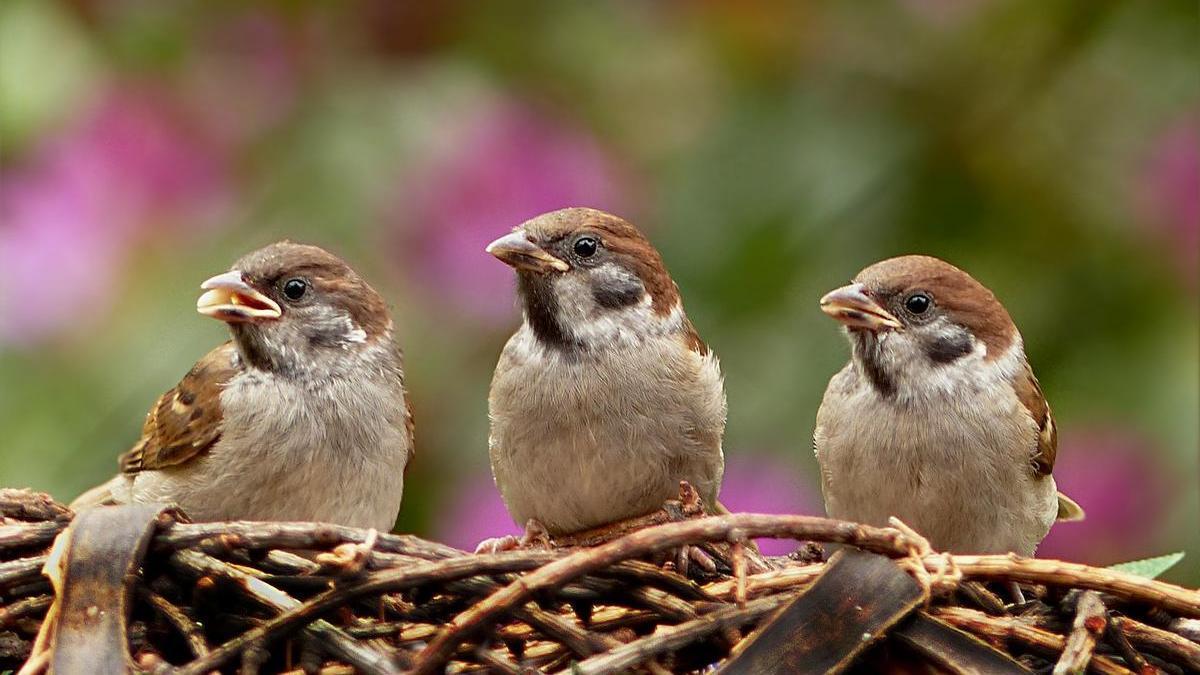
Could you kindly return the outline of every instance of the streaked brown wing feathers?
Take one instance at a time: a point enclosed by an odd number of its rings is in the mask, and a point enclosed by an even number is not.
[[[220,397],[221,390],[237,371],[234,360],[237,351],[232,343],[227,343],[206,354],[182,379],[179,384],[161,396],[147,415],[140,440],[133,448],[122,455],[119,461],[122,473],[133,473],[183,464],[202,454],[220,438],[222,415]]]
[[[1016,395],[1039,429],[1036,447],[1031,457],[1031,463],[1037,476],[1051,475],[1055,462],[1058,442],[1057,431],[1052,413],[1038,382],[1027,363],[1024,372],[1018,375],[1014,384]]]

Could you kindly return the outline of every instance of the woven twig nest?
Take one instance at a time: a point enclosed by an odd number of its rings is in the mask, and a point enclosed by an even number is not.
[[[310,523],[186,523],[169,511],[151,506],[101,508],[76,516],[43,494],[0,489],[0,670],[106,673],[134,669],[168,672],[574,672],[696,672],[718,667],[724,672],[1039,672],[1200,672],[1200,592],[1114,570],[1057,561],[1001,556],[950,556],[933,553],[921,537],[903,528],[878,528],[814,517],[743,514],[694,518],[647,527],[594,547],[533,549],[478,556],[414,537]],[[748,539],[761,536],[847,545],[826,563],[772,558],[770,570],[750,574]],[[645,559],[683,545],[724,544],[729,565],[696,581]],[[1012,605],[1005,589],[1019,582],[1028,601]]]

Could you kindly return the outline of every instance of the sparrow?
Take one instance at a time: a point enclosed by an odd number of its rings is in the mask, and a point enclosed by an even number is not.
[[[881,261],[861,271],[851,284],[827,293],[820,301],[821,310],[845,326],[851,347],[851,361],[830,380],[817,416],[814,440],[827,512],[832,517],[882,526],[893,515],[929,539],[934,549],[958,553],[1016,553],[1030,557],[1056,520],[1081,520],[1083,509],[1057,490],[1052,474],[1057,450],[1057,432],[1050,408],[1026,357],[1021,336],[1007,311],[990,291],[965,272],[935,257],[911,255]]]
[[[708,504],[714,506],[724,468],[722,445],[727,407],[718,359],[699,337],[685,313],[680,295],[657,250],[635,226],[617,216],[587,208],[568,208],[537,216],[487,246],[486,251],[515,269],[523,321],[502,350],[489,393],[489,453],[495,481],[509,512],[519,524],[534,520],[552,536],[579,532],[652,512],[680,493],[680,481],[688,481]]]
[[[404,471],[413,451],[413,426],[404,383],[401,352],[393,339],[393,323],[382,297],[342,260],[318,247],[284,241],[253,252],[236,261],[231,270],[202,282],[197,312],[227,323],[233,338],[202,357],[175,387],[163,394],[147,413],[140,440],[119,459],[120,473],[110,481],[83,494],[71,506],[76,509],[105,504],[163,502],[178,505],[194,521],[256,520],[316,521],[388,531],[393,527],[401,503]]]

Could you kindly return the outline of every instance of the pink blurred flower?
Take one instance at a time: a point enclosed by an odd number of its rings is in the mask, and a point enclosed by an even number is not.
[[[1193,289],[1197,288],[1197,274],[1200,269],[1200,112],[1193,112],[1168,127],[1153,143],[1146,168],[1142,178],[1140,196],[1145,219],[1158,227],[1172,250],[1183,273]]]
[[[1154,548],[1167,508],[1170,504],[1173,486],[1154,461],[1155,453],[1148,442],[1121,430],[1094,430],[1064,435],[1054,473],[1059,489],[1082,505],[1088,515],[1083,522],[1056,524],[1037,552],[1038,557],[1063,559],[1094,564],[1109,564],[1164,553]]]
[[[484,539],[512,534],[520,535],[523,528],[516,525],[507,511],[499,492],[489,471],[480,471],[465,477],[450,493],[448,502],[437,510],[438,516],[433,525],[434,538],[451,546],[470,551]]]
[[[171,107],[149,93],[130,90],[114,91],[59,136],[48,141],[28,163],[0,176],[0,343],[31,343],[104,309],[115,276],[134,237],[146,229],[209,204],[220,194],[221,176],[217,157]]]
[[[732,512],[825,515],[823,501],[818,493],[805,478],[804,473],[797,464],[774,457],[757,455],[728,457],[720,497],[722,504]],[[763,553],[769,555],[782,555],[795,551],[798,543],[788,540],[759,539],[758,543]]]
[[[288,20],[268,8],[256,7],[213,24],[202,38],[201,48],[196,50],[197,60],[183,88],[193,108],[204,110],[207,126],[215,135],[232,144],[251,142],[277,125],[294,109],[302,83],[305,51],[305,25],[308,18],[303,12]]]
[[[509,301],[497,302],[496,288],[512,285],[512,271],[483,254],[484,247],[492,240],[532,216],[561,207],[585,205],[618,212],[626,211],[627,202],[614,168],[597,143],[588,135],[516,105],[497,105],[467,123],[467,129],[446,155],[436,158],[404,195],[396,220],[416,230],[412,237],[404,237],[404,254],[411,270],[421,278],[417,286],[433,290],[437,298],[480,318],[494,320],[512,316]]]

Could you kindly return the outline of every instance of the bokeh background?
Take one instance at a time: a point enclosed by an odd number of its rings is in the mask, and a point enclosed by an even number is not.
[[[724,500],[737,511],[821,512],[810,434],[825,383],[847,358],[847,345],[815,301],[871,261],[911,251],[937,254],[963,266],[997,292],[1016,319],[1062,429],[1058,482],[1089,510],[1088,522],[1056,528],[1040,553],[1102,564],[1183,549],[1191,554],[1169,578],[1199,584],[1200,317],[1197,310],[1200,249],[1200,25],[1196,2],[993,0],[797,3],[768,1],[623,3],[281,2],[2,0],[0,15],[0,484],[44,489],[65,500],[114,473],[116,456],[136,440],[146,408],[227,332],[193,311],[198,283],[255,247],[285,237],[324,245],[346,257],[393,302],[417,418],[418,454],[409,474],[399,528],[462,546],[515,529],[500,505],[486,462],[486,391],[499,348],[518,321],[509,270],[483,253],[485,243],[534,214],[568,205],[588,205],[619,213],[642,225],[664,253],[696,326],[723,359],[730,403]]]

